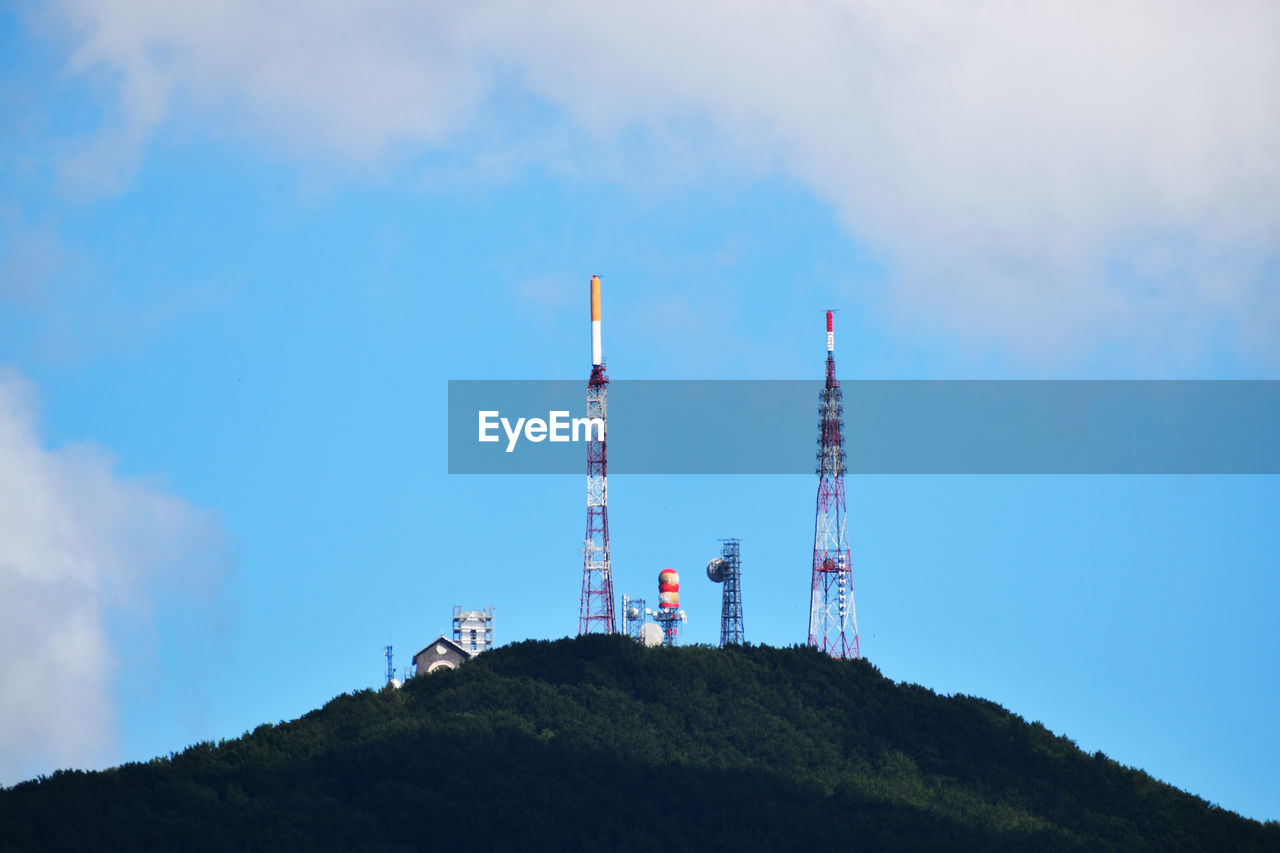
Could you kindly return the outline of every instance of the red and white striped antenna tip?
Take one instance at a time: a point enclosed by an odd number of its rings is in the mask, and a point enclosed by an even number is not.
[[[592,349],[592,366],[599,366],[602,362],[601,313],[601,295],[600,291],[601,285],[599,275],[592,275],[590,285],[591,325]]]

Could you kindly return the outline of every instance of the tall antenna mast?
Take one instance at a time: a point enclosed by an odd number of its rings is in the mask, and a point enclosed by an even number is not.
[[[389,683],[394,680],[395,672],[393,662],[393,646],[389,644],[384,647],[384,654],[386,661],[386,682]]]
[[[615,633],[615,615],[609,544],[607,505],[607,453],[606,438],[608,377],[605,372],[602,352],[600,278],[593,274],[590,284],[592,368],[587,389],[587,419],[599,419],[600,429],[588,428],[587,459],[587,517],[578,634]]]
[[[737,538],[723,540],[721,555],[708,562],[707,570],[708,578],[714,582],[723,584],[722,598],[720,646],[745,643],[741,589],[740,543]]]
[[[846,458],[843,439],[843,416],[842,393],[835,375],[833,313],[826,313],[827,331],[826,382],[820,396],[820,430],[817,474],[819,478],[817,494],[808,644],[836,658],[860,658],[857,621],[852,582],[851,556],[848,541],[844,477]]]

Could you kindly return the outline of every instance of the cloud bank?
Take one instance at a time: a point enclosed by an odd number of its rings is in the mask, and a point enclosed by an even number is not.
[[[224,555],[219,526],[213,518],[148,483],[118,475],[108,454],[89,445],[73,445],[51,450],[43,447],[36,432],[34,388],[14,371],[0,368],[0,697],[0,784],[10,784],[57,767],[98,765],[115,760],[115,701],[112,687],[120,665],[109,623],[114,619],[145,620],[156,585],[190,593],[209,588]]]
[[[1212,337],[1225,335],[1250,357],[1280,365],[1278,273],[1280,234],[1280,6],[1266,0],[1079,3],[1064,0],[967,2],[631,2],[476,0],[470,3],[322,0],[297,5],[218,0],[175,4],[154,0],[62,0],[56,6],[73,44],[71,69],[111,79],[120,100],[113,124],[74,165],[84,175],[113,175],[155,128],[178,113],[265,141],[368,164],[454,146],[479,129],[500,134],[513,105],[530,98],[572,131],[559,137],[606,147],[634,133],[651,140],[697,139],[683,148],[717,164],[727,157],[788,175],[831,204],[853,237],[884,257],[892,278],[882,306],[905,323],[1033,355],[1074,357],[1106,342],[1196,354]],[[647,164],[671,153],[655,142]]]

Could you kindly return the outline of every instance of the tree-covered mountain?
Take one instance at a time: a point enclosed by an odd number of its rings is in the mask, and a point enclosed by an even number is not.
[[[894,683],[865,661],[835,661],[808,648],[646,648],[617,636],[518,644],[487,652],[460,669],[414,678],[403,687],[343,695],[296,721],[260,727],[240,738],[101,772],[62,772],[0,792],[0,850],[339,850],[504,849],[613,850],[750,849],[877,850],[1000,849],[1033,850],[1280,850],[1280,825],[1248,820],[1107,759],[979,698],[940,696],[920,686]]]

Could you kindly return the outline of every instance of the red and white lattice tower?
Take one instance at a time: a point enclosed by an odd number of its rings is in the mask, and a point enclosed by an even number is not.
[[[848,541],[844,476],[846,456],[844,451],[842,391],[835,375],[834,355],[833,312],[826,313],[827,327],[827,352],[825,385],[820,395],[820,430],[817,474],[819,478],[816,508],[809,632],[808,644],[836,658],[860,658],[857,621],[852,582],[851,556]]]
[[[607,505],[607,429],[588,429],[587,516],[578,634],[603,633],[615,633],[615,611],[610,559]],[[607,394],[608,378],[602,365],[600,279],[593,274],[590,285],[592,348],[592,368],[587,390],[587,419],[599,418],[602,425],[607,423]]]

